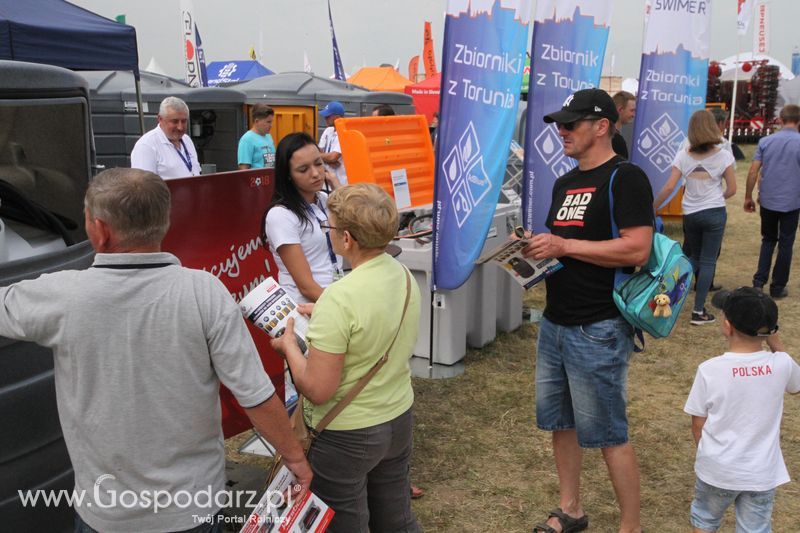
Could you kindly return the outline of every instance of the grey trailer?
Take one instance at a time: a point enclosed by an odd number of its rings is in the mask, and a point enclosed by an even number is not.
[[[408,95],[392,92],[374,92],[350,83],[321,77],[303,72],[288,72],[259,78],[234,86],[246,94],[248,104],[264,103],[273,106],[294,106],[324,108],[330,101],[339,101],[344,106],[347,117],[358,116],[368,116],[377,104],[391,104],[398,114],[414,114],[412,98]],[[324,121],[317,119],[317,139],[325,127]]]

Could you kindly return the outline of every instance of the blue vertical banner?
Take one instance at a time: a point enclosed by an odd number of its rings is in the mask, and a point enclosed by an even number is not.
[[[711,12],[712,0],[698,2],[675,3],[659,1],[651,2],[646,22],[637,98],[637,107],[632,140],[631,161],[642,168],[648,176],[655,195],[660,191],[670,175],[673,160],[687,136],[689,119],[694,112],[705,107],[707,85]]]
[[[438,133],[434,197],[433,270],[433,289],[457,289],[468,279],[481,252],[495,211],[502,183],[519,102],[531,10],[531,0],[448,0],[444,36],[440,110]]]
[[[200,71],[201,84],[204,88],[208,86],[208,77],[204,53],[202,43],[197,25],[195,23],[195,36],[197,49],[196,53]]]
[[[328,0],[328,6],[329,22],[332,41],[334,72],[334,76],[336,80],[346,81],[346,77],[335,34],[331,11],[330,0]]]
[[[523,188],[523,218],[525,227],[536,232],[546,231],[545,222],[550,207],[553,184],[557,178],[576,166],[575,160],[564,155],[562,142],[555,124],[543,124],[544,115],[559,110],[567,98],[576,91],[599,86],[609,32],[612,7],[612,0],[538,0],[536,9],[531,49],[531,61],[528,104],[526,120],[525,152]]]

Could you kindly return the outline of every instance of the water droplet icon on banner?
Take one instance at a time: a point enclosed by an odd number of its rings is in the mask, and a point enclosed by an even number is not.
[[[550,136],[548,136],[544,142],[542,146],[542,148],[545,154],[552,154],[555,148],[555,146]]]
[[[659,132],[665,139],[670,134],[672,130],[668,122],[664,122],[660,128],[659,127]]]
[[[641,146],[644,150],[648,150],[653,146],[653,142],[650,136],[648,135],[643,138],[641,142]]]
[[[458,167],[455,159],[453,159],[450,164],[448,171],[448,176],[451,181],[455,181],[457,179]]]

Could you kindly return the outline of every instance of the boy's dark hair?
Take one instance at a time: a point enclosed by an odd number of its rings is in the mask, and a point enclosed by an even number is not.
[[[773,299],[763,292],[752,287],[741,287],[732,291],[720,290],[712,299],[712,305],[722,309],[726,318],[736,330],[749,337],[765,337],[773,334],[778,331],[778,309]]]

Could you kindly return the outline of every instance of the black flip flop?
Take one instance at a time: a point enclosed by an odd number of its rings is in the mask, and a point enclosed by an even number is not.
[[[581,517],[575,518],[563,512],[561,508],[557,508],[549,512],[548,519],[553,518],[557,518],[561,526],[561,533],[576,533],[587,529],[589,524],[588,515],[585,514]],[[534,526],[533,533],[541,532],[544,533],[559,533],[552,526],[547,525],[546,521]]]

